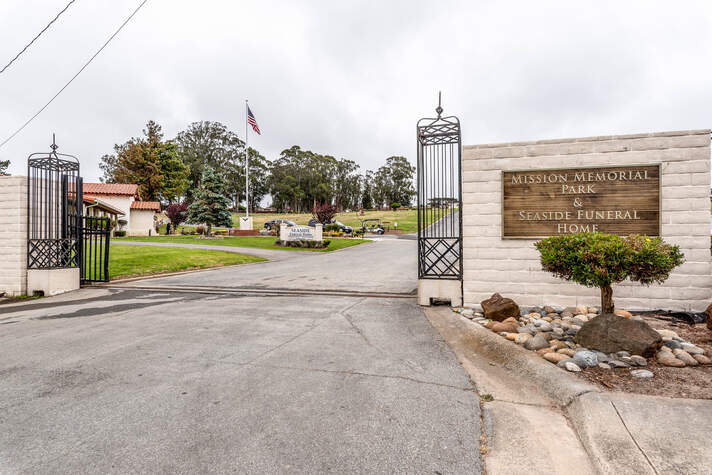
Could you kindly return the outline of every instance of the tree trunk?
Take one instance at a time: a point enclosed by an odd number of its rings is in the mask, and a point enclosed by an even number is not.
[[[601,314],[612,313],[614,312],[613,292],[611,287],[612,286],[608,285],[601,288]]]
[[[208,224],[207,227],[207,236],[210,236],[211,234],[211,229],[212,225],[210,224]]]

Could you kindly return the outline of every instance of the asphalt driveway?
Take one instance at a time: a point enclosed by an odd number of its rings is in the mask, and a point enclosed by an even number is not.
[[[345,288],[409,291],[415,286],[415,255],[399,244],[381,241],[330,254],[299,255],[280,261],[151,280],[167,287],[166,291],[88,288],[74,293],[26,303],[0,306],[0,473],[225,473],[480,473],[480,416],[478,398],[465,372],[412,298],[375,298],[364,296],[331,296],[259,295],[244,293],[173,292],[169,287],[175,283],[208,286],[213,282],[231,282],[235,286],[324,286]],[[334,272],[336,254],[350,263],[350,272]],[[382,281],[370,283],[365,265],[381,271]],[[414,268],[407,277],[394,275],[393,268]],[[273,273],[277,282],[254,280]],[[299,261],[298,267],[281,266]]]
[[[273,260],[263,264],[237,267],[151,279],[151,285],[168,287],[223,288],[274,289],[298,289],[341,290],[361,292],[413,293],[417,286],[417,242],[413,240],[385,238],[379,240],[327,253],[303,251],[279,251],[243,248],[231,248],[242,253],[252,254]],[[266,253],[282,253],[275,259]],[[138,286],[145,285],[143,281],[131,285]]]

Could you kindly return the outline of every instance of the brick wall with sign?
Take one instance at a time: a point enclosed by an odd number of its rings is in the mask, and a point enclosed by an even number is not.
[[[614,229],[657,229],[654,222],[659,203],[659,233],[667,242],[680,245],[687,262],[676,269],[664,285],[647,287],[626,282],[614,286],[614,299],[618,308],[637,309],[669,309],[703,311],[712,301],[712,258],[710,251],[710,130],[687,131],[564,139],[467,146],[463,146],[463,238],[464,260],[463,297],[465,306],[474,306],[495,292],[513,298],[521,305],[600,305],[599,291],[561,280],[541,270],[538,253],[532,244],[537,240],[524,238],[565,229],[556,215],[545,211],[568,210],[573,224],[578,209],[587,209],[601,219],[596,226]],[[561,194],[572,191],[573,169],[580,173],[588,167],[620,174],[609,181],[577,183],[570,200]],[[636,180],[635,171],[646,171],[640,166],[660,164],[659,184],[652,171]],[[547,170],[559,170],[550,177],[555,182],[540,186],[535,181]],[[505,191],[507,195],[507,228],[502,227]],[[532,201],[541,200],[542,213],[537,214]],[[526,178],[512,178],[512,171],[528,174]],[[505,176],[517,186],[501,186]],[[655,187],[659,186],[659,199],[650,197]],[[561,176],[571,169],[568,180]],[[521,216],[517,210],[528,207]],[[526,234],[529,228],[534,234]]]

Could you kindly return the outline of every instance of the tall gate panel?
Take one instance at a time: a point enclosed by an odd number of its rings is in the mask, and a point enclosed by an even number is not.
[[[110,218],[83,216],[83,182],[78,159],[74,156],[58,153],[54,137],[50,153],[33,153],[28,158],[28,193],[27,208],[28,250],[27,261],[28,269],[58,269],[79,267],[80,283],[108,281],[109,241],[111,230]]]
[[[462,236],[461,143],[461,132],[459,118],[452,116],[442,117],[443,108],[439,104],[436,110],[438,117],[421,119],[417,125],[418,151],[417,155],[418,279],[435,279],[462,280]]]
[[[81,222],[71,217],[82,213],[82,180],[79,174],[79,163],[76,157],[57,153],[57,145],[53,143],[51,152],[47,154],[34,153],[28,157],[28,192],[27,213],[28,247],[27,265],[29,269],[52,269],[76,267],[80,264],[81,242]]]

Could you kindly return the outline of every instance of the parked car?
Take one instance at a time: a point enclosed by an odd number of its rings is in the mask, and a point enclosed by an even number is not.
[[[273,228],[282,224],[284,224],[288,226],[296,226],[296,223],[290,220],[286,219],[275,219],[265,222],[264,227],[264,228],[268,230],[272,230]]]
[[[331,222],[324,225],[325,228],[327,225],[334,224],[339,226],[339,231],[344,233],[345,234],[353,234],[353,227],[344,224],[336,220],[332,220]],[[319,222],[316,218],[312,218],[309,222],[309,226],[316,226]]]
[[[345,234],[353,234],[353,227],[344,224],[336,220],[335,220],[330,223],[330,224],[334,224],[339,226],[339,231],[344,233]]]

